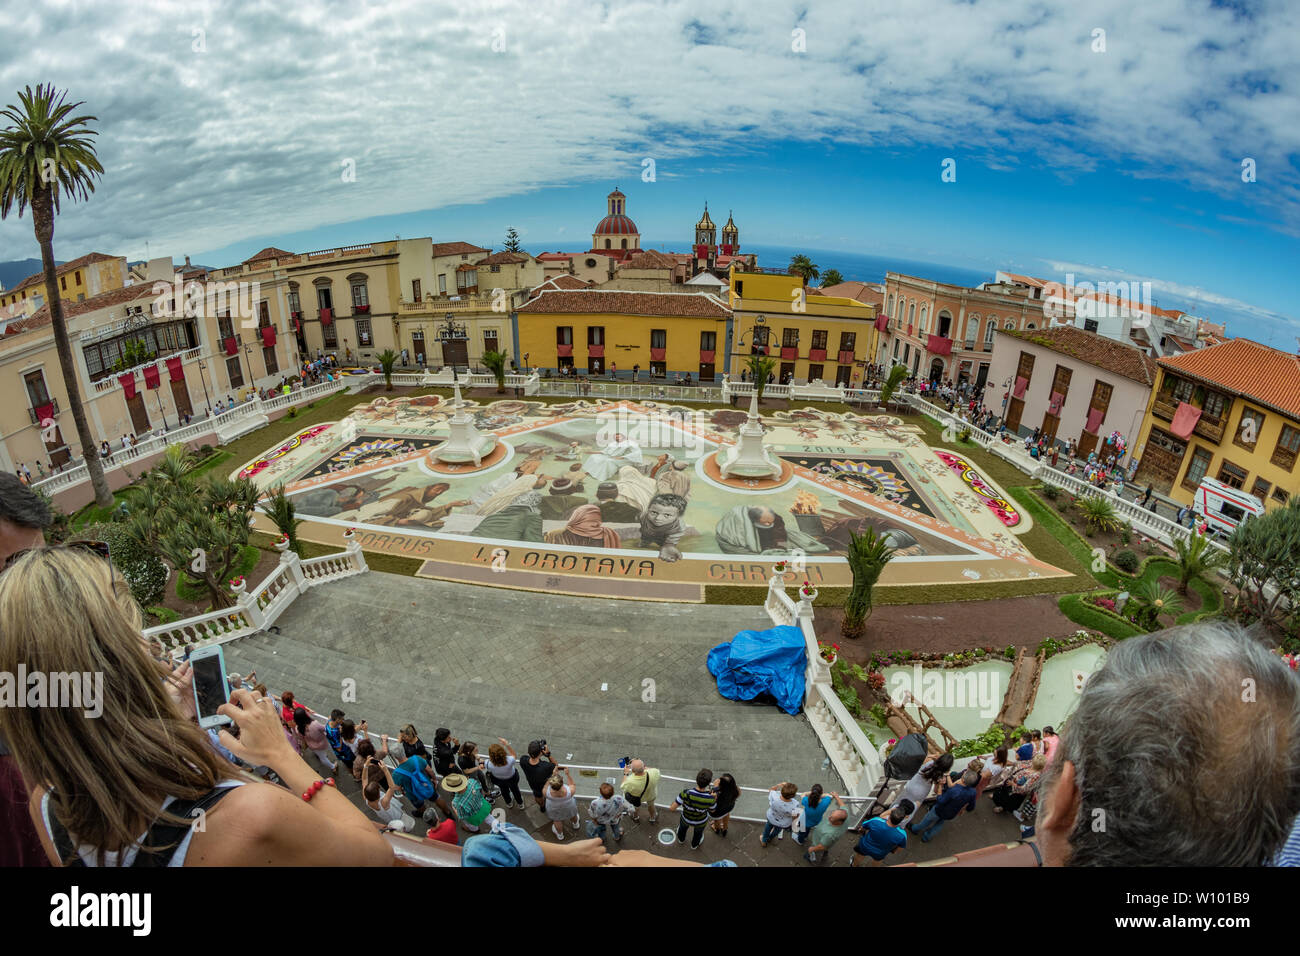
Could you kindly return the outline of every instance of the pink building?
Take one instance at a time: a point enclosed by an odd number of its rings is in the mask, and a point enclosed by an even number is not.
[[[1036,429],[1064,446],[1072,439],[1078,443],[1079,456],[1085,457],[1116,430],[1124,436],[1130,449],[1138,437],[1158,372],[1157,363],[1138,348],[1069,325],[1046,329],[996,331],[984,405],[1004,416],[1008,432],[1027,437]]]

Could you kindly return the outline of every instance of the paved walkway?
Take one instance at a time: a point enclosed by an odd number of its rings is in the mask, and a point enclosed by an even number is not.
[[[805,789],[817,781],[830,791],[844,787],[832,770],[822,770],[825,755],[807,721],[771,707],[723,700],[704,664],[708,650],[742,630],[772,626],[762,607],[731,607],[581,598],[512,591],[370,572],[312,589],[278,619],[279,634],[261,634],[225,645],[228,668],[246,674],[252,670],[276,693],[288,690],[318,713],[339,707],[352,719],[366,718],[372,731],[394,734],[410,721],[430,743],[437,727],[446,726],[461,740],[476,740],[482,753],[502,735],[522,754],[531,738],[546,738],[557,758],[572,765],[613,767],[620,757],[641,757],[667,774],[690,778],[702,767],[731,772],[742,785],[765,788],[789,778]],[[742,808],[761,816],[761,796],[750,796]],[[598,778],[579,778],[580,792],[594,792]]]
[[[338,707],[354,719],[366,718],[372,731],[392,734],[410,721],[429,744],[437,727],[446,725],[460,740],[475,739],[481,752],[502,735],[521,753],[531,738],[546,738],[559,760],[574,767],[579,794],[587,795],[618,771],[584,771],[579,766],[614,767],[621,756],[642,757],[665,774],[691,779],[701,766],[732,773],[741,785],[763,789],[788,778],[803,790],[818,782],[829,791],[844,787],[833,770],[823,770],[825,755],[805,718],[788,716],[774,707],[742,704],[721,698],[704,664],[708,649],[742,629],[771,626],[762,608],[591,599],[502,590],[372,572],[313,588],[278,620],[279,633],[260,634],[224,645],[228,668],[246,674],[253,670],[275,693],[288,690],[318,713]],[[662,809],[657,827],[643,821],[630,827],[623,846],[709,861],[728,857],[741,865],[805,865],[789,838],[762,850],[756,825],[733,821],[727,839],[708,833],[701,851],[660,847],[655,838],[660,829],[676,826],[677,816]],[[986,799],[976,814],[953,823],[930,844],[899,853],[891,863],[932,859],[1016,838],[1015,822],[992,814]],[[532,830],[539,840],[553,840],[546,820],[535,807],[508,811],[510,821]],[[762,818],[766,802],[762,794],[745,794],[736,815]],[[665,807],[683,784],[664,780],[659,803]],[[850,850],[846,841],[833,854],[829,865],[847,865]],[[342,786],[350,795],[356,789],[349,778]]]

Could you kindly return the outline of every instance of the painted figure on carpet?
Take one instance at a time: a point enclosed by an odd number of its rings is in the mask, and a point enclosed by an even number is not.
[[[683,555],[676,545],[688,531],[682,520],[687,505],[687,498],[668,492],[659,492],[652,497],[640,519],[641,536],[640,548],[659,548],[659,559],[669,562],[680,560]]]
[[[720,552],[731,554],[781,554],[796,548],[808,553],[822,553],[829,550],[827,546],[797,528],[788,527],[780,515],[768,507],[739,505],[734,507],[719,520],[714,532]]]

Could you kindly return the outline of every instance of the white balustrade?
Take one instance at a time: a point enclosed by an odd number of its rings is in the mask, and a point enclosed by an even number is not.
[[[148,639],[157,639],[165,650],[177,655],[187,648],[191,650],[214,643],[224,643],[254,634],[271,626],[298,596],[310,587],[362,573],[369,570],[359,544],[346,535],[347,545],[344,552],[303,560],[287,548],[287,544],[277,545],[281,552],[279,564],[258,586],[238,592],[234,606],[146,629],[143,634]]]

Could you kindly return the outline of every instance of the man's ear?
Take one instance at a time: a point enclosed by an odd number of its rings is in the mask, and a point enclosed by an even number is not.
[[[1081,807],[1081,797],[1077,784],[1073,762],[1063,760],[1061,769],[1050,791],[1044,795],[1044,804],[1040,811],[1037,826],[1041,832],[1039,842],[1044,852],[1044,866],[1064,866],[1069,855],[1069,837],[1075,826]]]

